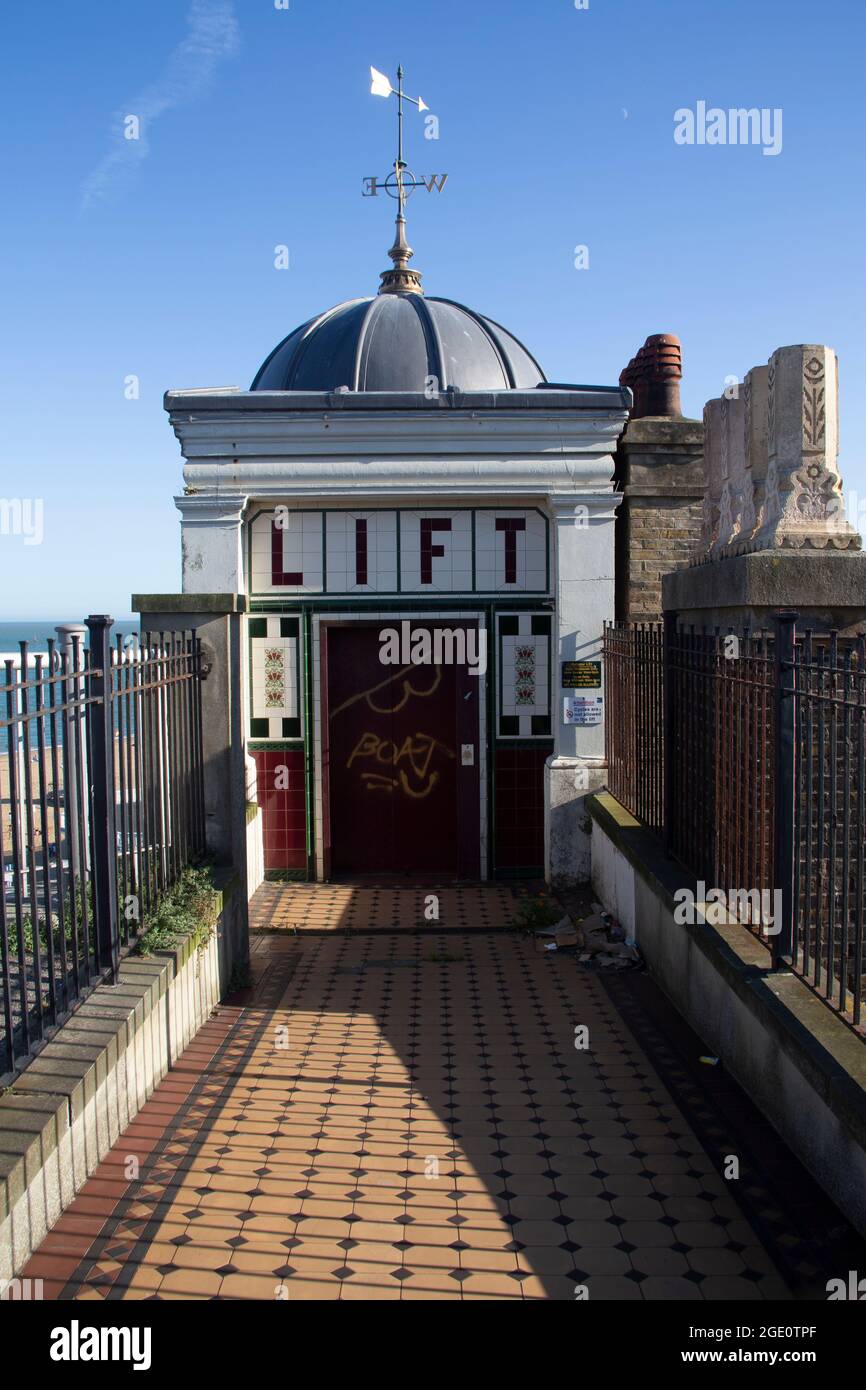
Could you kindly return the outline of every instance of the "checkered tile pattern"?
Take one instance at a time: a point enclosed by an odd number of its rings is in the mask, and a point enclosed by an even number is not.
[[[579,1284],[593,1301],[787,1299],[792,1291],[777,1267],[785,1243],[760,1237],[697,1130],[678,1086],[673,1094],[639,1039],[647,1019],[637,996],[615,999],[600,976],[583,971],[572,955],[537,955],[529,941],[503,930],[422,934],[395,931],[270,932],[253,938],[253,987],[219,1007],[52,1231],[23,1273],[44,1280],[45,1297],[70,1299],[573,1300]],[[785,1212],[786,1232],[795,1237],[806,1200]],[[587,1050],[573,1046],[577,1024],[590,1030]],[[776,1173],[777,1205],[785,1203],[785,1173]]]
[[[515,918],[518,890],[506,884],[486,883],[457,888],[448,885],[398,886],[384,881],[377,884],[332,884],[264,882],[251,901],[251,923],[254,930],[342,931],[375,932],[430,930],[438,926],[449,931],[507,928]],[[526,890],[527,884],[521,884],[520,893]]]

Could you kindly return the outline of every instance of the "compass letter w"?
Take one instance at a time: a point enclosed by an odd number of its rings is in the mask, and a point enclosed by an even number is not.
[[[422,180],[429,194],[434,191],[442,192],[448,177],[448,174],[439,175],[435,174],[428,177],[423,177]]]

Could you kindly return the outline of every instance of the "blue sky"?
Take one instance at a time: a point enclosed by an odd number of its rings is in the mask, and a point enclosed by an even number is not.
[[[427,292],[461,300],[502,322],[526,341],[553,380],[611,384],[649,332],[676,332],[684,344],[684,410],[698,416],[705,400],[784,343],[827,342],[841,355],[842,476],[866,500],[866,421],[863,252],[863,60],[866,5],[850,0],[590,0],[587,11],[558,0],[291,0],[287,11],[268,0],[90,0],[81,4],[7,6],[1,95],[6,212],[0,234],[4,283],[2,497],[44,499],[44,541],[37,546],[0,534],[0,618],[78,617],[89,611],[128,615],[130,593],[179,589],[181,457],[161,405],[165,388],[247,385],[273,344],[305,318],[345,298],[375,292],[391,238],[391,203],[361,197],[362,176],[387,173],[394,155],[391,105],[368,94],[370,63],[390,73],[403,61],[408,92],[421,94],[440,121],[439,142],[425,140],[421,117],[407,116],[409,162],[419,173],[448,172],[444,194],[415,196],[408,228]],[[783,108],[783,152],[769,158],[757,147],[677,146],[673,112],[701,100],[712,106]],[[145,114],[141,142],[122,141],[127,114]],[[274,269],[274,246],[290,247],[290,270]],[[577,244],[589,247],[590,269],[573,268]],[[140,399],[125,399],[125,379],[139,377]]]

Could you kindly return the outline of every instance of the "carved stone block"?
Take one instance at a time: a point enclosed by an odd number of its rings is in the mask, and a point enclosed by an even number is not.
[[[738,387],[735,394],[724,394],[720,400],[721,464],[722,487],[719,510],[719,533],[716,547],[719,551],[736,547],[742,528],[742,513],[746,482],[745,423],[745,401],[742,389]]]
[[[717,547],[720,534],[720,506],[723,482],[722,475],[722,436],[721,399],[715,398],[706,403],[703,414],[704,426],[704,451],[705,491],[702,524],[702,541],[708,552]]]
[[[838,372],[836,354],[824,345],[801,345],[779,348],[770,359],[768,374],[768,469],[763,523],[753,539],[759,549],[786,547],[861,549],[861,538],[845,518],[841,478],[838,468]]]
[[[741,545],[746,548],[763,523],[768,461],[767,416],[769,370],[767,366],[756,366],[747,373],[743,384],[744,408],[745,482],[740,537]]]

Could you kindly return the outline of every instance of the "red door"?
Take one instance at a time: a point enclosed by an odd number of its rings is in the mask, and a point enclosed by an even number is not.
[[[485,678],[471,676],[465,664],[389,666],[380,662],[380,626],[355,625],[326,628],[325,672],[327,737],[324,751],[327,786],[326,837],[330,846],[330,874],[396,873],[403,874],[441,874],[462,878],[477,877],[480,869],[479,842],[478,711]],[[412,622],[412,633],[434,625]]]

